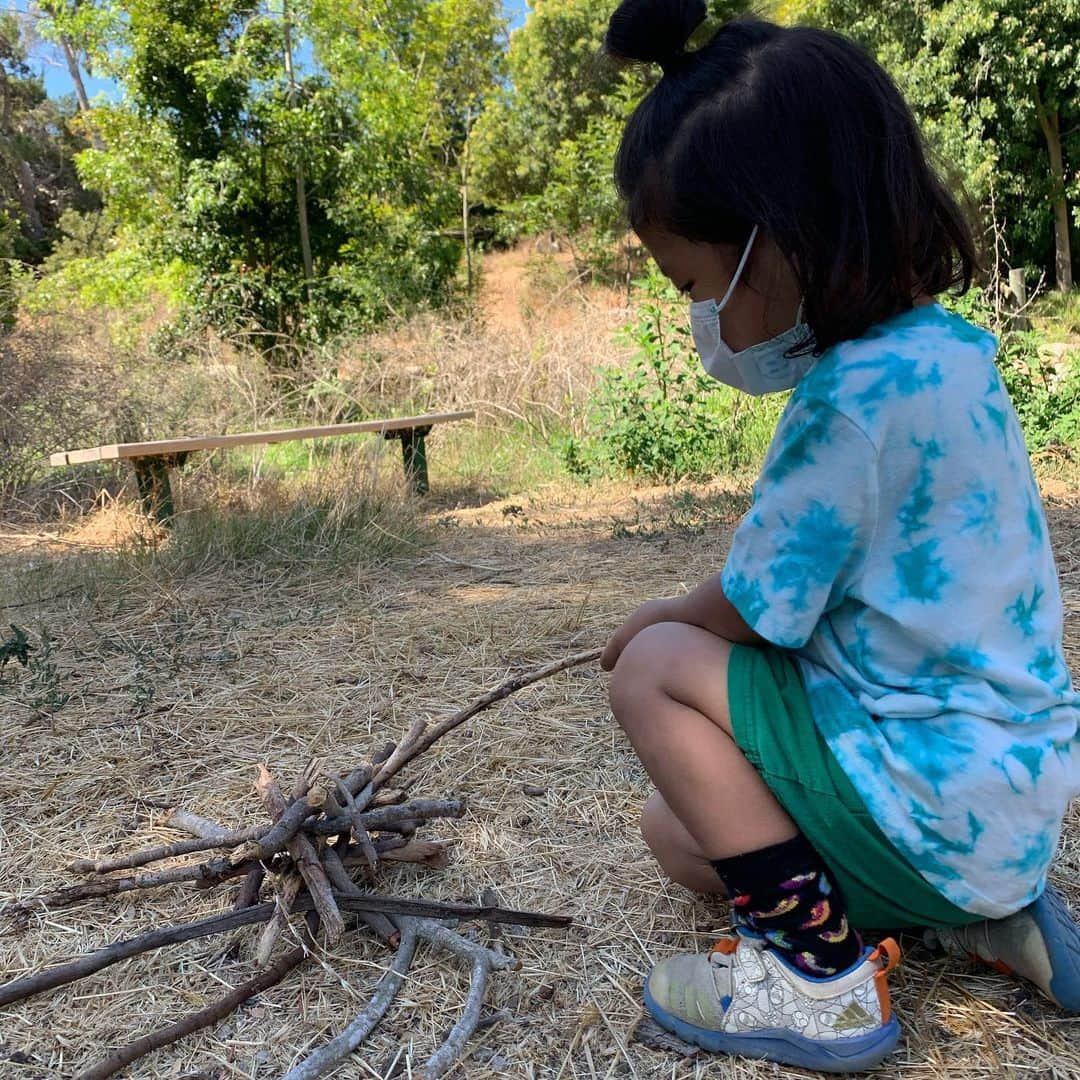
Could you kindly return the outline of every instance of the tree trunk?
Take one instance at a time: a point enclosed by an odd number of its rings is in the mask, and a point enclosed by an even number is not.
[[[23,212],[23,229],[29,239],[36,243],[44,237],[44,227],[36,203],[38,185],[35,177],[28,163],[20,157],[15,166],[20,204]]]
[[[5,137],[11,135],[11,91],[9,81],[5,72],[0,67],[0,87],[2,87],[2,108],[0,108],[0,133]]]
[[[72,45],[70,39],[65,35],[61,35],[60,42],[69,73],[73,83],[80,112],[87,113],[91,108],[75,50]]]
[[[313,261],[307,212],[307,202],[305,176],[303,165],[297,162],[296,169],[296,193],[301,249],[304,271],[305,281],[310,282],[313,278]]]
[[[1056,286],[1059,291],[1068,292],[1073,285],[1071,249],[1068,209],[1066,195],[1064,162],[1060,134],[1060,119],[1058,110],[1047,110],[1036,86],[1034,94],[1037,115],[1042,132],[1046,141],[1053,187],[1051,199],[1054,217],[1055,243],[1055,266]]]
[[[469,203],[469,179],[471,126],[467,131],[460,158],[461,176],[462,214],[463,237],[466,272],[466,286],[467,294],[471,294],[473,286],[473,277],[470,226]]]
[[[295,166],[297,208],[301,250],[304,272],[305,282],[310,283],[313,278],[313,263],[307,209],[306,181],[303,164],[298,161]],[[288,83],[288,103],[290,108],[295,107],[296,97],[296,84],[291,41],[291,29],[287,0],[283,0],[284,40],[284,60]]]

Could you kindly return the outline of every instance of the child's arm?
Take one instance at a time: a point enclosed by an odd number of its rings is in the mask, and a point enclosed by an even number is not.
[[[649,601],[641,605],[609,639],[600,660],[603,670],[613,669],[621,653],[634,636],[649,625],[662,622],[679,622],[697,626],[731,642],[751,644],[758,644],[766,641],[750,627],[727,598],[722,588],[720,574],[708,579],[686,595]]]

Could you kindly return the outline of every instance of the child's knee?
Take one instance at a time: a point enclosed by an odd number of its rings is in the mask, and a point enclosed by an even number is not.
[[[664,847],[664,838],[663,834],[666,827],[666,815],[670,813],[664,800],[658,791],[654,791],[643,806],[639,822],[641,834],[647,845],[654,852]]]
[[[676,651],[675,639],[683,625],[675,623],[657,623],[646,627],[637,633],[623,650],[613,670],[609,683],[609,698],[613,714],[620,724],[643,700],[659,691],[665,669]]]

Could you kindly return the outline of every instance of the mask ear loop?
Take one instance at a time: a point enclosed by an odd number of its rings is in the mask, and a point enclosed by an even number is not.
[[[728,288],[723,297],[717,304],[716,311],[721,312],[729,301],[741,277],[759,231],[759,226],[755,224],[752,229],[750,236],[747,242]]]

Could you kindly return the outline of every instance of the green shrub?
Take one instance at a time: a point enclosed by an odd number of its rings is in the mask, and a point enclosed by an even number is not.
[[[969,320],[996,333],[1000,342],[997,364],[1020,421],[1029,450],[1038,451],[1055,445],[1074,449],[1080,446],[1080,348],[1056,360],[1046,349],[1046,334],[1040,329],[1016,330],[1009,325],[1007,315],[999,316],[983,289],[975,287],[963,296],[945,298],[945,305]]]
[[[755,399],[717,383],[703,371],[692,343],[686,313],[674,288],[651,265],[647,277],[637,284],[644,292],[634,321],[623,332],[635,349],[629,368],[607,368],[586,412],[586,436],[566,442],[563,460],[573,474],[586,479],[623,471],[646,481],[670,483],[682,480],[701,480],[755,466],[763,457],[786,395]]]

